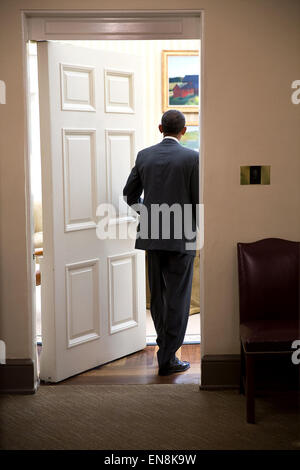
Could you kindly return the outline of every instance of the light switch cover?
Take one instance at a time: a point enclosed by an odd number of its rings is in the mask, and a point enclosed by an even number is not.
[[[240,184],[243,185],[258,185],[256,184],[265,185],[270,185],[270,166],[253,165],[251,166],[240,166]]]

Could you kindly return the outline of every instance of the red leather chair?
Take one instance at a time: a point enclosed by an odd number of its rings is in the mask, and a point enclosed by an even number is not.
[[[238,243],[239,302],[240,308],[241,371],[241,382],[240,389],[246,393],[247,413],[247,422],[255,423],[255,361],[268,355],[293,354],[292,343],[295,339],[299,339],[299,289],[300,243],[276,238],[269,238],[251,243]]]

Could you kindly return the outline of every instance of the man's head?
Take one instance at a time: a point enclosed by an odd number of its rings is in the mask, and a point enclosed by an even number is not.
[[[185,116],[178,110],[173,109],[167,111],[163,114],[159,128],[160,132],[165,136],[171,136],[175,137],[179,139],[184,135],[186,131],[185,122]]]

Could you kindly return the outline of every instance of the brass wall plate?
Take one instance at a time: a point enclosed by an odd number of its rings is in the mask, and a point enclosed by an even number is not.
[[[240,166],[240,184],[243,185],[258,185],[256,184],[265,185],[270,185],[270,166],[253,165],[251,166]]]

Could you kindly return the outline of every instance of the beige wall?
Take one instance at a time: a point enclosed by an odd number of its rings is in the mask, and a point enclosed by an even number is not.
[[[291,104],[291,81],[300,78],[299,46],[300,42],[300,2],[296,0],[217,0],[188,0],[183,4],[177,0],[164,0],[163,9],[186,8],[205,8],[204,53],[204,125],[203,129],[204,149],[205,254],[203,270],[204,280],[202,319],[203,353],[208,354],[238,353],[238,309],[236,255],[236,241],[252,241],[269,235],[300,240],[300,106]],[[32,329],[27,290],[29,284],[26,259],[24,133],[24,89],[22,75],[22,46],[20,9],[89,9],[105,8],[108,4],[97,0],[61,0],[19,0],[2,0],[0,7],[0,78],[7,83],[7,105],[0,105],[1,145],[1,167],[0,290],[1,317],[0,322],[0,337],[6,340],[9,357],[32,357]],[[271,187],[239,187],[239,165],[256,164],[271,164]],[[145,0],[126,1],[127,9],[149,9],[149,2]],[[111,0],[109,8],[124,9],[124,0]],[[154,9],[161,9],[161,1],[153,0],[150,5]]]

